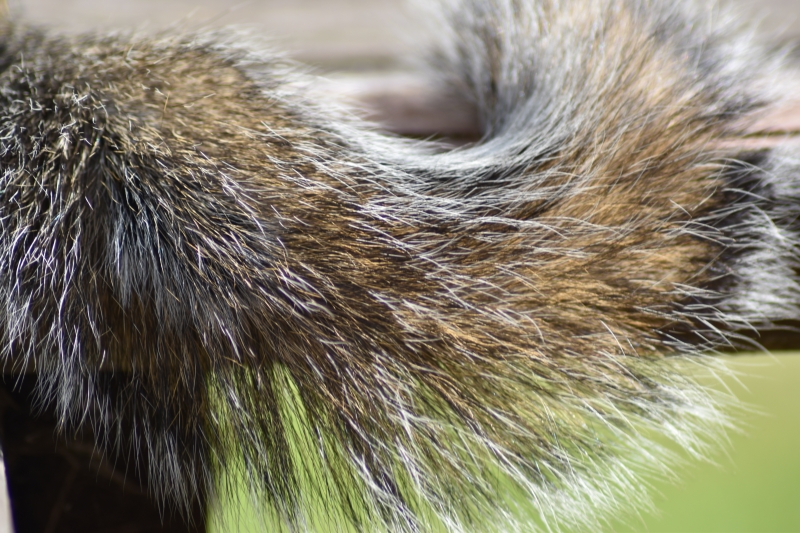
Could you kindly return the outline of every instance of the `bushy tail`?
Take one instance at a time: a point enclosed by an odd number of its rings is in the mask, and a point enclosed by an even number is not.
[[[101,38],[47,39],[29,31],[8,29],[0,88],[0,137],[3,174],[0,192],[0,285],[4,361],[38,372],[41,398],[54,404],[66,427],[94,423],[105,445],[145,453],[152,488],[180,502],[218,490],[214,476],[233,468],[246,473],[254,491],[294,527],[304,528],[315,505],[364,529],[423,530],[442,524],[453,530],[534,528],[523,511],[533,509],[548,527],[595,523],[645,497],[631,465],[657,468],[658,449],[641,435],[654,430],[701,454],[705,439],[728,424],[712,396],[686,377],[705,352],[738,341],[741,330],[797,316],[797,173],[787,150],[743,149],[748,122],[776,101],[776,85],[791,74],[723,19],[689,3],[642,0],[465,0],[442,3],[444,42],[437,57],[452,83],[474,99],[486,131],[481,143],[449,152],[378,135],[311,103],[290,66],[271,56],[249,52],[222,36],[131,41]]]

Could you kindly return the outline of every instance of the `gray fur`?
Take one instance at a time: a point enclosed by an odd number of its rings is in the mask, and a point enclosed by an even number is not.
[[[646,0],[444,0],[439,7],[444,39],[435,57],[448,82],[474,100],[486,134],[478,144],[451,151],[374,132],[307,91],[314,82],[276,55],[241,45],[237,35],[54,38],[8,25],[0,77],[0,284],[2,355],[7,370],[38,372],[40,400],[56,407],[65,428],[96,427],[101,448],[128,451],[144,469],[155,493],[178,505],[200,496],[215,497],[217,474],[241,466],[256,493],[291,526],[303,530],[314,499],[362,529],[418,531],[443,523],[450,530],[531,530],[521,506],[530,506],[548,527],[596,526],[634,504],[648,505],[643,482],[632,474],[634,465],[664,473],[667,454],[647,437],[655,431],[701,456],[729,424],[717,397],[692,382],[701,367],[725,371],[703,353],[742,343],[742,332],[797,316],[798,172],[793,149],[747,151],[735,147],[752,121],[779,99],[775,88],[796,76],[725,17],[693,3]]]

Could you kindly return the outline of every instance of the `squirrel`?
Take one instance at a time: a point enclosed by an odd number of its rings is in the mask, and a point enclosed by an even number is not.
[[[255,494],[292,528],[303,529],[314,496],[358,529],[404,531],[533,528],[518,512],[520,495],[548,527],[594,527],[647,497],[632,465],[659,469],[654,432],[700,455],[731,422],[723,402],[694,381],[699,368],[725,371],[713,352],[747,343],[747,334],[799,316],[800,171],[797,146],[747,147],[748,127],[783,100],[797,74],[779,52],[758,43],[725,9],[682,0],[441,0],[436,7],[441,39],[432,58],[438,72],[478,110],[482,139],[456,149],[378,132],[312,88],[315,80],[285,59],[226,32],[138,37],[91,35],[64,37],[5,21],[0,34],[0,354],[6,371],[35,373],[38,400],[54,409],[64,430],[94,429],[97,450],[123,452],[142,472],[154,494],[176,508],[220,493],[219,473],[239,468]]]

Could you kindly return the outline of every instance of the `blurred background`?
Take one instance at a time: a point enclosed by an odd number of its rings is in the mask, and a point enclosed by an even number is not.
[[[396,64],[398,58],[425,40],[424,23],[405,0],[151,0],[8,0],[11,9],[29,21],[71,32],[102,29],[134,29],[155,30],[176,25],[191,28],[237,24],[256,28],[271,37],[281,49],[288,50],[293,56],[316,65],[334,67],[366,68]],[[763,31],[788,38],[800,37],[800,0],[724,0],[742,7],[747,19],[762,20]]]
[[[379,94],[391,79],[410,69],[409,56],[426,42],[427,32],[423,18],[402,0],[264,0],[240,2],[221,0],[8,0],[13,13],[31,22],[65,32],[107,30],[184,31],[240,24],[266,36],[289,55],[313,66],[316,71],[334,79],[346,79],[354,73],[362,79],[371,79]],[[780,352],[773,357],[737,357],[739,379],[713,385],[729,388],[752,408],[741,416],[742,429],[709,464],[698,465],[693,461],[677,470],[676,482],[653,481],[655,511],[612,523],[611,531],[694,532],[800,532],[800,353]],[[772,38],[800,45],[800,0],[750,0],[735,3],[747,19],[760,21],[761,31]],[[256,531],[255,524],[264,523],[244,506],[227,503],[220,512],[221,520],[213,521],[211,528],[217,532]],[[412,114],[406,127],[410,132],[421,118]],[[70,531],[67,526],[57,526],[47,531]],[[396,105],[379,99],[375,105]]]

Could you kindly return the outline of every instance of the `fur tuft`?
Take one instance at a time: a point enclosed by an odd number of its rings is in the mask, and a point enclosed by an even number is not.
[[[0,79],[0,331],[5,368],[37,372],[40,402],[54,406],[65,429],[93,425],[100,447],[137,456],[155,494],[178,505],[214,495],[218,473],[241,467],[255,492],[292,527],[303,530],[312,498],[364,530],[419,531],[441,524],[456,532],[491,526],[510,531],[534,528],[519,511],[520,493],[550,530],[565,526],[595,527],[635,503],[647,505],[645,485],[630,472],[636,463],[660,472],[666,454],[648,438],[657,432],[700,455],[730,423],[715,397],[690,379],[701,365],[725,371],[703,353],[743,342],[743,331],[798,316],[798,170],[794,148],[748,151],[736,147],[750,123],[777,101],[773,88],[794,75],[720,14],[687,2],[644,0],[445,0],[439,6],[445,40],[435,56],[449,83],[473,99],[485,130],[480,143],[449,151],[376,133],[309,96],[310,80],[279,57],[238,45],[230,35],[54,38],[10,25],[5,31]]]

